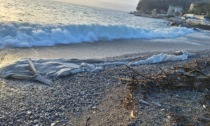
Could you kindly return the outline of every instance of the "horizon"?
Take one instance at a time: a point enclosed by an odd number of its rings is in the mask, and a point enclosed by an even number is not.
[[[110,1],[112,0],[90,0],[86,1],[80,0],[75,1],[73,0],[56,0],[54,1],[59,1],[69,3],[75,4],[88,6],[95,7],[110,9],[124,11],[132,11],[136,10],[136,7],[139,1],[140,0],[128,0],[130,1],[126,0],[127,1],[114,0]]]

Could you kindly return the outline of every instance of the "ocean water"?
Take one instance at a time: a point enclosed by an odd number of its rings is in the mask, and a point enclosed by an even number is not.
[[[188,35],[197,32],[192,29],[181,27],[171,27],[167,26],[167,22],[164,20],[147,18],[130,15],[126,12],[117,11],[91,7],[76,5],[68,3],[64,3],[52,0],[0,0],[0,48],[9,47],[22,47],[45,46],[53,46],[59,44],[67,44],[87,42],[108,41],[119,39],[171,39]]]

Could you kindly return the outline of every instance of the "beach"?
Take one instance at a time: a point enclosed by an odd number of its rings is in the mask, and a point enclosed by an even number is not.
[[[135,118],[130,115],[131,110],[126,109],[124,101],[128,93],[127,86],[129,82],[118,79],[125,78],[129,79],[133,73],[124,65],[111,65],[99,71],[91,72],[81,72],[73,75],[69,74],[62,77],[48,77],[52,82],[49,86],[33,80],[0,79],[0,125],[4,126],[15,125],[27,126],[28,125],[70,126],[109,125],[129,126],[140,125],[171,125],[176,124],[203,125],[207,125],[209,117],[208,118],[207,104],[204,98],[208,94],[208,90],[191,89],[185,87],[175,90],[170,89],[158,90],[154,90],[148,89],[147,98],[142,102],[142,91],[137,88],[136,93],[134,95],[139,102],[135,103]],[[209,59],[210,47],[208,32],[198,32],[173,39],[129,39],[106,41],[90,42],[74,44],[59,45],[47,47],[48,46],[38,47],[10,47],[1,49],[0,52],[1,59],[0,63],[1,69],[8,65],[24,59],[30,58],[35,62],[47,61],[47,63],[58,61],[60,65],[71,62],[71,59],[78,59],[79,63],[85,62],[86,60],[93,59],[93,61],[108,63],[115,63],[115,61],[124,61],[128,60],[130,62],[138,60],[143,60],[153,56],[159,56],[159,54],[170,56],[176,51],[186,51],[194,55],[182,61],[161,61],[160,63],[139,65],[132,67],[144,75],[158,74],[161,68],[166,71],[177,66],[181,66],[201,60]],[[42,73],[36,63],[35,65],[38,73]],[[60,67],[55,66],[56,69]]]
[[[146,100],[148,103],[139,103],[134,107],[137,107],[135,118],[130,117],[130,110],[125,109],[125,107],[122,102],[126,95],[127,91],[126,86],[128,82],[119,80],[118,78],[131,78],[132,72],[124,65],[114,67],[110,67],[98,72],[85,72],[58,78],[49,78],[52,80],[52,84],[48,86],[35,81],[25,81],[1,79],[0,88],[1,95],[0,125],[70,125],[74,126],[87,125],[120,125],[124,126],[131,125],[169,125],[176,124],[170,115],[170,112],[177,113],[181,112],[187,121],[189,123],[180,122],[184,124],[195,124],[204,125],[205,123],[199,120],[200,116],[206,110],[200,102],[207,93],[208,95],[208,91],[203,91],[187,89],[174,90],[168,89],[160,91],[150,90]],[[161,42],[146,40],[143,41],[139,40],[122,41],[119,40],[111,42],[85,43],[72,45],[61,45],[54,47],[38,47],[30,49],[26,48],[13,48],[1,50],[1,66],[23,58],[50,59],[57,59],[61,58],[68,59],[76,58],[85,59],[95,59],[107,62],[109,61],[113,62],[117,60],[126,59],[137,57],[143,59],[160,53],[171,54],[178,50],[187,50],[196,55],[184,61],[166,62],[156,64],[140,65],[134,67],[136,70],[145,75],[155,74],[160,72],[160,67],[165,70],[170,69],[176,66],[181,66],[195,61],[204,59],[209,57],[209,44],[207,41],[203,41],[198,44],[194,44],[182,42],[176,43],[163,41]],[[141,99],[141,93],[137,91],[136,97]],[[156,102],[161,105],[152,104],[153,102]]]
[[[210,97],[209,92],[210,88],[209,84],[210,80],[210,32],[198,28],[176,27],[168,26],[168,20],[133,16],[123,11],[112,10],[103,8],[91,7],[73,4],[60,1],[42,0],[0,0],[0,54],[0,126],[114,126],[161,126],[190,125],[205,126],[210,125]]]

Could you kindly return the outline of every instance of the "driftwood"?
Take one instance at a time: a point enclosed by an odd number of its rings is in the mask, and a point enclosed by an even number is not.
[[[32,75],[21,73],[10,73],[6,75],[0,77],[3,77],[1,78],[11,79],[26,80],[34,80],[40,82],[44,84],[49,85],[52,83],[51,80],[45,78],[38,73],[34,65],[31,60],[32,59],[28,59],[28,62],[30,70],[32,73]]]
[[[147,102],[145,99],[146,96],[145,93],[146,92],[157,90],[172,89],[172,90],[182,88],[186,88],[200,90],[210,90],[210,58],[206,59],[204,59],[193,61],[181,66],[176,66],[172,68],[162,69],[164,68],[159,67],[160,71],[160,72],[153,74],[145,75],[137,70],[131,67],[126,65],[127,68],[133,72],[132,77],[128,78],[123,78],[117,77],[115,78],[124,82],[122,83],[127,82],[126,85],[127,92],[122,102],[124,105],[125,109],[131,111],[130,116],[131,118],[135,118],[135,112],[136,106],[139,106],[139,103],[145,105],[149,106],[152,104],[158,107],[162,107],[161,103],[155,102]],[[172,120],[172,121],[177,122],[182,122],[188,119],[181,115],[173,115]],[[210,103],[209,98],[210,100],[210,95],[206,95],[205,97],[206,101],[208,104],[202,107],[207,110],[210,110]],[[198,120],[207,123],[207,121],[210,125],[210,119],[209,113],[207,117],[203,116],[199,117]],[[138,100],[136,99],[135,94],[137,97],[136,93],[141,93],[142,95],[142,99]]]
[[[138,83],[138,84],[141,88],[160,89],[168,88],[172,89],[179,88],[187,88],[204,89],[210,89],[210,59],[205,59],[201,60],[198,60],[187,64],[182,66],[176,66],[176,67],[165,70],[160,67],[158,68],[162,71],[160,73],[148,75],[147,76],[139,72],[133,68],[129,66],[125,66],[130,70],[136,75],[136,78],[135,79],[120,78],[117,78],[122,81],[126,81],[129,83],[133,82]],[[139,76],[143,77],[141,79],[137,78]]]
[[[138,72],[132,68],[127,65],[125,66],[136,74],[140,76],[149,80],[153,80],[153,79],[146,76]]]

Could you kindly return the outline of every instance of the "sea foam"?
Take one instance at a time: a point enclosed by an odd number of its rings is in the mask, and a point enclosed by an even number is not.
[[[137,27],[133,27],[121,25],[111,25],[89,24],[81,24],[75,25],[77,24],[63,25],[50,25],[38,24],[22,23],[18,23],[11,22],[7,23],[0,23],[0,47],[12,46],[17,47],[22,47],[45,46],[52,46],[58,44],[68,44],[85,42],[108,41],[118,39],[141,39],[172,38],[186,35],[195,31],[187,28],[180,27],[160,28],[152,29],[148,29]]]

